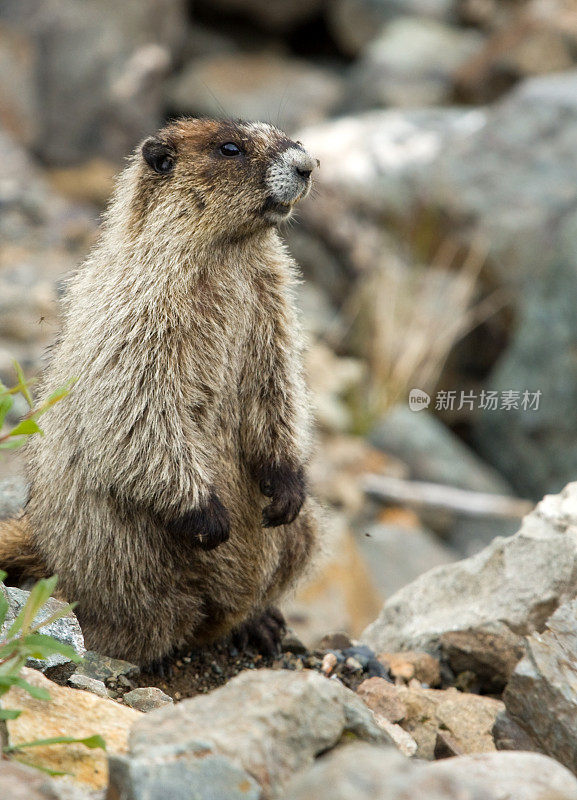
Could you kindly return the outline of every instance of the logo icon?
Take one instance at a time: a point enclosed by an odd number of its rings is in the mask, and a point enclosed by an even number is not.
[[[412,388],[409,393],[409,407],[411,411],[420,411],[427,408],[431,401],[430,396],[422,390],[417,388]]]

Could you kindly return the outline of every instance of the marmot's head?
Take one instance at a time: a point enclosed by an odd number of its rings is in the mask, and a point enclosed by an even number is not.
[[[135,157],[138,164],[138,216],[154,226],[159,214],[165,223],[176,233],[176,223],[181,231],[197,231],[209,238],[238,238],[277,224],[290,216],[295,204],[309,193],[311,186],[311,173],[319,163],[306,152],[301,143],[290,140],[285,134],[268,124],[204,119],[184,119],[168,126],[157,135],[146,140]]]

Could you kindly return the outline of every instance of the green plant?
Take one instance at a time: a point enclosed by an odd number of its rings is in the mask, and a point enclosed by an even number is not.
[[[82,660],[72,647],[62,643],[51,636],[39,632],[41,628],[67,615],[74,608],[75,604],[66,604],[40,621],[39,615],[54,591],[57,583],[57,576],[39,580],[32,589],[24,605],[5,633],[0,633],[0,699],[14,686],[23,689],[36,699],[50,702],[50,694],[46,689],[32,685],[20,675],[22,668],[30,658],[43,659],[55,654],[62,654],[71,661],[77,663]],[[2,748],[3,757],[12,757],[53,774],[58,774],[22,759],[20,754],[23,749],[54,744],[80,743],[90,748],[106,748],[102,736],[94,735],[86,738],[78,738],[62,736],[25,742],[15,746],[7,745]],[[3,582],[7,574],[0,571],[0,631],[5,625],[9,605],[3,591]],[[0,720],[15,720],[22,712],[17,709],[0,708]]]
[[[407,398],[410,388],[417,387],[429,393],[435,388],[447,359],[454,346],[469,332],[505,304],[505,293],[493,292],[483,299],[478,299],[478,276],[485,262],[485,252],[481,246],[472,246],[463,258],[459,258],[457,244],[447,240],[439,249],[433,261],[426,265],[406,261],[399,253],[389,252],[361,279],[344,309],[351,326],[351,341],[353,349],[367,364],[366,380],[350,401],[354,416],[356,432],[365,434],[382,415]]]
[[[54,392],[39,406],[35,407],[30,390],[30,384],[26,382],[22,369],[18,362],[14,361],[14,366],[19,382],[14,386],[8,389],[0,380],[0,449],[18,449],[26,440],[27,436],[38,433],[44,435],[38,423],[38,418],[58,402],[68,395],[73,384],[74,380]],[[15,394],[21,394],[25,399],[29,407],[29,411],[16,426],[7,431],[2,432],[7,415],[13,406]]]

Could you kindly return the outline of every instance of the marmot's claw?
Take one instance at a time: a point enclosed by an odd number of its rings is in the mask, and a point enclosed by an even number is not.
[[[275,607],[271,607],[261,615],[248,620],[239,627],[231,636],[232,643],[238,650],[255,649],[263,655],[270,656],[277,656],[280,652],[280,644],[286,631],[286,622],[281,612]]]
[[[213,491],[204,506],[193,509],[167,525],[171,534],[185,538],[196,546],[205,550],[212,550],[229,539],[230,531],[230,518],[227,510]]]
[[[263,527],[276,527],[294,522],[298,515],[306,498],[306,481],[303,466],[295,469],[286,464],[271,465],[263,469],[260,478],[260,487],[263,494],[272,498],[272,502],[262,510],[262,521]]]
[[[142,672],[147,673],[161,679],[169,679],[173,676],[174,670],[174,654],[170,654],[154,660],[142,667]]]

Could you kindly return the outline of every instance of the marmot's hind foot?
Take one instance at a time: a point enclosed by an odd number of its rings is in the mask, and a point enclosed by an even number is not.
[[[280,654],[282,639],[286,631],[286,622],[281,612],[276,607],[269,607],[264,613],[248,620],[233,632],[231,636],[232,644],[239,650],[253,649],[266,656],[276,656]]]
[[[161,679],[170,679],[174,673],[174,668],[175,654],[171,653],[160,658],[152,661],[142,667],[142,672]]]

